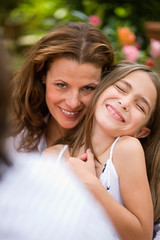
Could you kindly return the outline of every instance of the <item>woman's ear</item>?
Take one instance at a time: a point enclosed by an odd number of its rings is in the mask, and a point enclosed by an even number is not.
[[[134,135],[134,137],[139,138],[144,138],[148,136],[151,132],[151,130],[149,128],[145,127],[143,127],[139,132]]]
[[[46,84],[46,76],[44,74],[42,78],[42,83],[45,84]]]

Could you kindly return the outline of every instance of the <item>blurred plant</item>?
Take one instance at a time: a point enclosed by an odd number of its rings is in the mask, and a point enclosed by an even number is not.
[[[117,31],[118,33],[118,37],[121,44],[124,45],[133,44],[135,41],[136,37],[134,33],[132,32],[131,31],[129,27],[118,27]]]
[[[109,22],[108,20],[108,25],[101,27],[103,25],[102,21],[99,17],[94,15],[94,18],[91,16],[88,17],[88,21],[94,25],[96,25],[101,28],[102,31],[106,34],[115,50],[115,62],[117,62],[121,60],[128,60],[130,61],[142,63],[151,67],[155,67],[155,63],[160,57],[160,41],[154,39],[150,39],[150,40],[144,50],[144,48],[142,48],[143,39],[141,35],[137,37],[135,33],[136,31],[135,27],[130,25],[130,23],[117,21],[117,19],[111,18]]]
[[[126,60],[135,62],[137,61],[140,54],[140,52],[136,46],[132,45],[124,45],[122,49],[123,54],[124,52],[124,57]]]
[[[155,58],[160,56],[160,41],[154,40],[156,39],[151,39],[150,44],[150,55],[154,58]]]
[[[128,60],[145,64],[149,66],[154,67],[156,58],[158,58],[160,55],[160,41],[153,39],[150,40],[149,44],[146,49],[141,49],[141,46],[138,41],[136,37],[135,33],[132,32],[129,27],[118,27],[117,31],[118,35],[117,41],[118,39],[117,48],[118,52],[119,50],[119,56],[120,56],[125,59]]]
[[[122,58],[130,61],[134,61],[134,62],[138,60],[140,53],[139,49],[138,48],[139,44],[136,41],[136,36],[131,30],[129,27],[123,26],[125,27],[119,27],[116,29],[117,33],[117,49],[118,60],[122,60],[118,58]]]
[[[102,20],[97,16],[96,15],[92,15],[88,17],[89,22],[95,26],[97,26],[97,27],[101,25],[102,24]]]
[[[96,0],[81,0],[83,1],[75,0],[19,0],[15,0],[13,10],[12,8],[4,14],[3,8],[0,8],[0,26],[4,24],[4,29],[7,39],[11,39],[14,43],[12,48],[19,54],[22,55],[21,52],[32,45],[40,38],[57,26],[67,22],[76,21],[88,22],[92,24],[103,31],[104,33],[109,39],[115,51],[115,62],[124,59],[144,63],[150,66],[154,66],[154,62],[160,55],[160,42],[154,39],[149,42],[146,40],[144,33],[143,25],[147,15],[146,5],[139,3],[139,7],[137,10],[137,4],[126,3],[126,1],[122,1],[123,3],[119,5],[119,1],[101,0],[101,4]],[[137,18],[144,9],[146,9],[145,14],[142,18]],[[155,9],[159,9],[156,0],[148,0],[155,4]],[[8,0],[9,2],[13,4],[13,0]],[[153,10],[150,7],[148,11]],[[0,6],[4,6],[4,4],[0,4]]]
[[[157,66],[158,70],[160,68],[159,64],[160,54],[160,41],[156,40],[152,38],[150,40],[149,51],[149,55],[151,56],[147,58],[145,64],[149,66],[154,67],[156,64],[157,61]]]

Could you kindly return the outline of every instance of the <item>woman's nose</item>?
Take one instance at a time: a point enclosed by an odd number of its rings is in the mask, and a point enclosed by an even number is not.
[[[79,107],[81,104],[79,93],[72,93],[74,92],[70,93],[68,97],[66,99],[66,103],[71,109],[75,109]]]

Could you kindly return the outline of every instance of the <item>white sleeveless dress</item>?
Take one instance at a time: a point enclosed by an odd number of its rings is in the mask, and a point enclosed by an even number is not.
[[[119,180],[118,175],[113,163],[112,159],[114,147],[116,143],[119,139],[121,137],[117,137],[115,141],[113,143],[111,147],[109,158],[108,160],[107,158],[106,164],[105,164],[99,179],[102,184],[106,189],[112,196],[118,202],[122,205],[124,205],[121,197],[119,185]],[[63,160],[63,155],[65,151],[68,147],[68,145],[65,145],[60,152],[57,159],[57,163]]]

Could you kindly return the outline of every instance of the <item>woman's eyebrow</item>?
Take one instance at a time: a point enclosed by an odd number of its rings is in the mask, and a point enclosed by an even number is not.
[[[93,86],[98,86],[98,83],[92,82],[89,83],[84,85],[86,86],[95,85]]]

